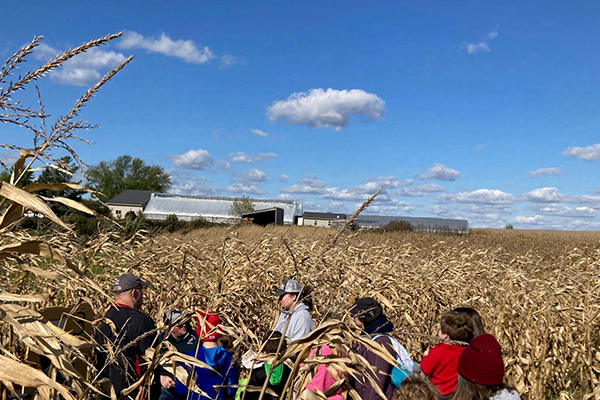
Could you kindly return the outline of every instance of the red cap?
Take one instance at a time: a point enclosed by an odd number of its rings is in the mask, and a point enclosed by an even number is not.
[[[218,314],[211,312],[207,313],[201,310],[197,312],[201,317],[196,316],[196,320],[198,324],[197,332],[198,336],[202,342],[213,342],[218,340],[222,336],[219,330],[218,325],[222,324],[222,321]]]
[[[501,346],[493,336],[489,334],[484,334],[471,340],[468,347],[464,349],[460,356],[457,370],[462,377],[474,383],[486,386],[499,385],[503,383],[504,375],[504,365],[501,352]]]

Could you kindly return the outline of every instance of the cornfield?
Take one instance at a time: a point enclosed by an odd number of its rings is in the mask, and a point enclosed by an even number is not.
[[[270,328],[279,312],[272,293],[282,280],[290,276],[314,288],[315,320],[319,321],[329,312],[345,313],[356,297],[371,296],[379,299],[395,326],[397,335],[417,361],[427,348],[436,343],[430,335],[435,334],[441,315],[455,306],[468,305],[480,311],[487,331],[495,335],[503,346],[508,381],[526,398],[533,399],[598,397],[598,378],[600,363],[598,328],[598,265],[600,261],[599,235],[592,233],[530,232],[489,230],[475,230],[467,237],[447,237],[409,233],[384,235],[360,232],[342,236],[334,247],[326,249],[333,236],[331,231],[297,227],[262,228],[250,227],[212,228],[196,231],[184,236],[177,234],[140,238],[128,243],[114,243],[106,238],[79,249],[63,249],[76,254],[74,258],[81,275],[37,259],[5,266],[4,275],[9,277],[6,290],[36,300],[34,309],[55,305],[73,306],[84,300],[90,303],[97,317],[101,316],[109,303],[107,295],[113,279],[122,272],[132,272],[153,283],[145,302],[145,310],[159,322],[166,308],[175,306],[191,311],[203,308],[219,311],[225,316],[239,352],[258,346],[257,337]],[[98,283],[95,289],[88,280]],[[326,250],[320,262],[317,257]]]
[[[43,197],[35,193],[41,190],[86,189],[74,184],[32,184],[19,189],[19,179],[37,162],[48,168],[62,168],[51,151],[63,149],[79,160],[68,142],[81,139],[73,131],[92,127],[83,121],[74,121],[78,111],[130,58],[84,94],[80,100],[46,132],[46,124],[32,125],[32,120],[47,118],[40,99],[39,109],[24,107],[10,96],[77,54],[119,36],[115,34],[87,43],[8,83],[11,74],[38,43],[39,37],[15,54],[1,69],[0,121],[20,126],[32,132],[33,146],[3,145],[20,153],[9,182],[0,182],[0,395],[3,399],[27,391],[42,399],[100,398],[98,373],[90,359],[93,330],[112,301],[109,291],[116,276],[129,271],[154,284],[145,295],[144,311],[154,318],[160,331],[170,329],[162,323],[165,309],[175,307],[192,312],[201,309],[219,312],[226,322],[224,328],[232,337],[235,354],[260,347],[259,337],[271,328],[279,311],[272,291],[289,276],[313,288],[314,320],[320,323],[329,312],[345,315],[356,297],[377,297],[395,326],[395,334],[416,360],[433,344],[441,314],[459,305],[471,306],[481,313],[485,328],[502,344],[508,380],[526,399],[600,399],[599,298],[600,233],[474,230],[467,236],[446,236],[406,233],[347,232],[303,227],[224,227],[201,229],[190,233],[151,235],[140,231],[126,241],[110,231],[79,245],[74,233],[46,205],[54,201],[93,215],[84,205],[58,197]],[[342,342],[344,347],[335,370],[351,363],[355,370],[369,368],[349,349],[352,342],[362,341],[355,327],[343,322],[325,322],[307,338],[292,345],[283,358],[297,352],[302,362],[313,345]],[[27,209],[44,215],[57,228],[45,237],[19,229],[18,224]],[[174,361],[195,362],[173,351],[157,352],[147,355],[150,373],[159,364],[167,365]],[[287,395],[307,381],[315,364],[307,362],[301,369],[297,361],[295,384],[289,385]],[[323,399],[320,395],[301,393],[300,399]],[[39,356],[44,356],[50,365],[42,373]],[[54,306],[62,315],[45,318]],[[148,384],[147,375],[129,390]]]

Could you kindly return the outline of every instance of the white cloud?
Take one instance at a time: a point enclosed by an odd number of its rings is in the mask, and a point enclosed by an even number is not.
[[[248,184],[236,182],[226,188],[227,191],[233,193],[240,193],[260,195],[264,194],[266,192],[259,188],[254,184]]]
[[[467,204],[465,208],[466,212],[474,214],[510,214],[514,212],[514,210],[510,204]]]
[[[345,201],[363,201],[370,197],[370,195],[363,193],[358,193],[350,189],[342,189],[335,187],[325,188],[322,194],[319,195],[319,198],[324,199],[336,200]]]
[[[600,195],[600,186],[599,186],[595,189],[595,193],[599,193]]]
[[[243,152],[233,152],[235,153],[230,153],[228,157],[232,159],[230,160],[235,163],[252,163],[253,161],[252,157],[249,155]]]
[[[218,130],[214,130],[211,132],[211,136],[213,140],[218,141],[220,136],[220,131]]]
[[[401,201],[391,205],[373,205],[373,202],[365,211],[366,214],[375,215],[387,215],[394,214],[394,215],[410,213],[414,210],[414,207],[408,203],[403,201]],[[356,209],[363,205],[361,203],[357,203],[353,206]]]
[[[488,147],[489,146],[480,144],[475,147],[476,152],[477,151],[482,151],[487,149]]]
[[[87,86],[100,80],[103,74],[109,70],[114,68],[123,62],[127,58],[124,54],[111,51],[105,51],[95,48],[91,49],[78,55],[67,61],[60,67],[50,73],[50,79],[55,82],[62,84],[81,86]],[[33,54],[36,59],[46,61],[63,52],[42,43],[35,49]]]
[[[484,39],[476,43],[469,43],[463,44],[463,48],[467,49],[468,54],[475,54],[484,51],[491,52],[491,48],[489,46],[489,42],[497,38],[499,34],[499,29],[495,29],[487,33]]]
[[[568,202],[573,203],[586,205],[592,208],[596,209],[600,209],[600,196],[592,195],[578,195],[576,196],[571,196],[568,198]]]
[[[302,194],[323,194],[325,190],[326,183],[318,179],[315,174],[308,174],[303,178],[298,180],[296,184],[289,187],[285,189],[281,190],[281,193]]]
[[[483,51],[491,52],[491,50],[487,42],[482,41],[478,43],[468,43],[467,46],[467,52],[470,54],[474,54]]]
[[[535,203],[558,203],[566,199],[565,195],[560,193],[559,189],[552,187],[546,187],[542,188],[538,188],[524,194],[526,200]]]
[[[534,178],[540,176],[558,175],[562,172],[559,169],[555,168],[542,168],[532,171],[529,172],[530,178]]]
[[[514,203],[515,199],[513,195],[496,189],[480,189],[470,192],[463,192],[459,193],[454,196],[455,200],[460,203],[475,204],[492,204],[509,205]]]
[[[454,181],[461,176],[460,172],[454,169],[448,167],[442,164],[436,163],[430,167],[426,174],[420,174],[417,172],[415,173],[415,177],[423,180],[427,179],[443,181]]]
[[[124,49],[141,48],[151,53],[159,53],[167,56],[179,58],[189,63],[193,63],[202,64],[207,62],[214,58],[213,53],[209,47],[198,48],[193,40],[173,40],[167,35],[162,33],[159,38],[146,38],[142,35],[136,32],[130,31],[126,31],[117,44],[118,47]]]
[[[220,189],[216,187],[211,186],[205,183],[205,179],[188,179],[183,181],[176,181],[171,188],[170,191],[175,194],[202,195],[215,195],[219,193]]]
[[[279,156],[275,153],[258,153],[254,158],[254,160],[258,162],[268,158],[276,158]]]
[[[241,173],[240,177],[243,181],[258,182],[262,182],[266,180],[266,176],[265,172],[258,169],[250,169],[252,170],[245,171]]]
[[[281,182],[288,182],[289,178],[287,175],[283,174],[280,175],[278,180]]]
[[[232,159],[230,160],[235,163],[246,163],[259,162],[265,159],[270,158],[276,158],[279,156],[275,153],[260,153],[254,156],[248,154],[244,152],[236,152],[228,154],[228,157]]]
[[[541,214],[553,216],[563,217],[578,218],[594,218],[596,215],[596,211],[592,208],[583,206],[579,207],[571,207],[565,206],[561,204],[542,204],[535,207],[535,211]]]
[[[257,129],[252,129],[251,132],[256,135],[263,138],[268,137],[268,134],[265,132],[261,130]]]
[[[0,152],[0,161],[4,164],[9,168],[13,166],[16,161],[20,158],[19,152],[11,152],[5,151],[7,152]]]
[[[430,193],[438,193],[446,191],[446,189],[440,185],[436,183],[429,183],[425,184],[420,184],[416,186],[403,188],[395,194],[402,196],[413,197],[423,197]]]
[[[432,214],[442,216],[450,216],[453,214],[451,210],[446,206],[438,205],[433,205],[429,207],[428,211]]]
[[[196,150],[191,150],[181,155],[177,155],[173,157],[174,164],[184,168],[192,169],[197,170],[206,170],[210,168],[214,161],[208,151],[201,149]]]
[[[295,200],[295,197],[290,194],[284,193],[282,193],[278,195],[278,199],[285,200]]]
[[[235,65],[244,65],[247,63],[247,59],[244,57],[238,57],[231,55],[226,54],[226,55],[221,56],[221,60],[220,69],[225,69]]]
[[[282,121],[294,125],[307,125],[311,127],[340,130],[347,126],[352,116],[361,116],[365,120],[376,120],[381,119],[386,102],[376,95],[359,89],[347,90],[335,90],[330,88],[326,90],[320,89],[311,89],[307,92],[294,93],[285,100],[275,101],[267,112],[269,119],[273,123]]]
[[[568,147],[562,154],[571,157],[577,158],[588,161],[596,160],[600,160],[600,143],[597,143],[590,146],[584,147]]]
[[[393,176],[383,176],[379,177],[370,177],[366,178],[368,182],[366,184],[362,184],[355,186],[354,191],[358,193],[369,194],[369,196],[375,193],[380,188],[384,189],[395,188],[400,186],[400,182]]]
[[[545,218],[544,217],[540,215],[528,216],[524,216],[518,215],[514,220],[515,222],[530,225],[540,225],[545,222]]]

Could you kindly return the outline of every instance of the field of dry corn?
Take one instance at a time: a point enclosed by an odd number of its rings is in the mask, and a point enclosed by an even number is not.
[[[36,260],[18,274],[14,266],[3,269],[2,274],[10,278],[4,285],[13,293],[42,295],[45,301],[33,303],[38,309],[52,304],[70,306],[83,299],[91,303],[99,317],[109,302],[97,289],[108,295],[112,279],[125,271],[136,273],[154,285],[146,294],[144,309],[158,321],[166,308],[174,306],[190,310],[205,308],[224,313],[235,332],[237,350],[242,351],[256,341],[255,336],[270,328],[278,313],[277,303],[271,294],[282,280],[290,276],[314,288],[314,318],[317,322],[328,311],[345,313],[356,297],[371,296],[380,299],[396,328],[396,334],[417,361],[425,350],[435,342],[427,335],[435,335],[440,316],[447,310],[460,305],[468,305],[478,310],[483,318],[485,329],[496,336],[503,347],[508,381],[527,399],[563,399],[600,398],[600,291],[600,233],[505,230],[474,230],[467,236],[443,236],[408,233],[376,233],[360,232],[345,234],[332,246],[333,230],[300,227],[245,227],[195,230],[187,235],[168,234],[151,237],[136,237],[129,242],[116,244],[106,238],[89,244],[83,248],[62,248],[65,254],[72,254],[75,266],[83,275]],[[46,276],[35,268],[45,269]]]

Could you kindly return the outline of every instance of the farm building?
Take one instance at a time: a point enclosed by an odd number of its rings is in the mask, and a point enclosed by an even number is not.
[[[152,191],[132,190],[126,190],[108,201],[106,204],[110,211],[111,216],[115,218],[122,218],[129,212],[137,213],[142,212],[149,201],[152,194]]]
[[[308,226],[329,227],[338,227],[345,222],[346,218],[346,214],[335,213],[327,212],[304,212],[303,216],[298,219],[298,225]]]
[[[145,218],[151,220],[165,220],[169,214],[175,214],[180,220],[189,221],[202,218],[212,222],[227,223],[231,223],[240,219],[229,214],[231,206],[236,198],[230,197],[221,197],[152,193],[150,199],[143,212]],[[295,223],[296,218],[302,214],[302,205],[296,201],[288,200],[252,199],[256,211],[267,209],[278,208],[283,209],[283,224],[291,224]]]
[[[392,221],[404,221],[409,223],[414,226],[415,230],[419,232],[442,233],[450,233],[448,232],[462,233],[466,234],[469,230],[469,225],[467,220],[447,219],[437,218],[415,217],[385,216],[364,215],[360,214],[356,219],[356,222],[363,228],[378,228],[383,226]]]
[[[253,224],[262,226],[273,225],[283,225],[284,217],[284,209],[277,207],[273,207],[271,208],[263,209],[242,214],[241,218],[251,221]]]

